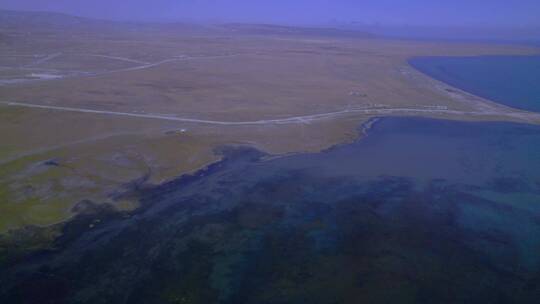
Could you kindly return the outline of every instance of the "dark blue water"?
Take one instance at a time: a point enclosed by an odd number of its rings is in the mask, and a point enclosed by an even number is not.
[[[406,303],[538,303],[540,286],[540,127],[506,123],[470,123],[406,118],[386,118],[377,123],[366,139],[323,152],[266,160],[263,154],[250,149],[225,149],[226,160],[194,175],[136,192],[144,206],[134,214],[121,214],[86,203],[88,211],[64,227],[64,235],[57,240],[54,247],[23,258],[12,256],[0,263],[0,303]]]
[[[540,56],[478,56],[476,57],[425,57],[413,58],[409,62],[412,66],[431,77],[468,92],[515,108],[540,112]]]

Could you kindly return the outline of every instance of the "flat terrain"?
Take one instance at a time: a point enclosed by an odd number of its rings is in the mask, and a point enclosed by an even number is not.
[[[273,155],[324,150],[334,145],[355,140],[359,135],[359,126],[371,118],[382,116],[423,116],[467,120],[503,120],[540,123],[540,115],[509,108],[449,87],[418,72],[406,63],[413,56],[442,55],[448,56],[498,54],[526,55],[539,53],[539,49],[519,46],[388,40],[365,34],[324,30],[296,30],[284,27],[237,25],[199,27],[181,24],[161,25],[99,23],[82,20],[69,27],[32,25],[0,27],[0,196],[0,233],[30,225],[46,226],[64,221],[74,215],[73,207],[83,200],[110,204],[120,209],[137,208],[137,199],[124,194],[131,189],[164,182],[180,175],[192,172],[220,159],[219,148],[226,145],[249,145]]]

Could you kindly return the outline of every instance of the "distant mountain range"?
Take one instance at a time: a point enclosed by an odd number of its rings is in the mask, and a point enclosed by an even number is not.
[[[296,36],[329,36],[340,37],[363,38],[373,38],[375,35],[363,31],[350,29],[346,29],[322,27],[308,27],[288,26],[264,24],[253,24],[231,23],[222,25],[221,27],[228,30],[243,34],[265,35]]]
[[[54,28],[65,28],[71,26],[79,27],[82,26],[88,26],[102,24],[113,24],[113,21],[98,20],[74,16],[62,13],[48,12],[13,11],[9,10],[0,10],[0,26],[4,29],[37,28],[35,27]]]
[[[212,25],[200,25],[175,22],[134,22],[105,20],[79,17],[61,13],[49,12],[36,12],[22,11],[0,10],[0,31],[14,31],[21,30],[36,31],[59,30],[79,31],[92,30],[120,30],[124,29],[129,30],[187,30],[203,32],[211,32],[219,34],[231,33],[249,35],[311,36],[363,38],[368,38],[373,37],[373,35],[363,31],[352,29],[346,29],[323,27],[306,27],[288,26],[264,24],[247,24],[235,23]]]
[[[105,31],[118,30],[166,30],[177,29],[195,31],[207,31],[206,27],[197,25],[174,22],[166,23],[155,23],[116,21],[101,19],[97,19],[75,16],[62,13],[50,12],[17,11],[5,10],[0,10],[0,31],[18,31],[22,30],[35,31],[60,30],[65,31],[84,31],[101,30]]]
[[[334,23],[333,27],[345,29],[369,32],[379,36],[392,38],[423,39],[430,40],[437,39],[450,40],[467,41],[520,42],[534,43],[540,41],[540,27],[529,26],[513,27],[475,26],[426,26],[404,25],[368,25],[357,22],[351,23]]]
[[[475,27],[436,27],[401,25],[369,25],[358,22],[334,22],[324,26],[292,26],[265,24],[232,23],[213,25],[205,25],[176,22],[134,22],[105,20],[74,16],[62,13],[0,10],[0,32],[24,30],[32,31],[65,30],[71,31],[112,30],[186,31],[197,33],[223,34],[232,33],[243,35],[275,35],[284,36],[366,38],[379,37],[432,40],[436,39],[468,41],[485,41],[536,44],[540,45],[540,28],[528,27],[505,28]]]

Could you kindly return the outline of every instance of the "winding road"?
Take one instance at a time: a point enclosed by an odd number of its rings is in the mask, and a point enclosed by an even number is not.
[[[131,117],[172,121],[212,125],[234,126],[280,124],[306,124],[314,121],[333,118],[350,114],[381,115],[420,115],[425,114],[466,116],[503,117],[528,122],[540,123],[540,113],[534,113],[514,110],[509,108],[499,108],[484,104],[472,111],[466,111],[450,110],[445,107],[432,106],[394,107],[383,106],[349,107],[338,111],[285,118],[248,121],[223,121],[183,117],[167,114],[135,113],[57,106],[18,102],[0,102],[0,104],[11,106],[45,109],[51,110]],[[151,63],[124,57],[93,54],[81,54],[83,55],[137,63],[135,66],[96,73],[89,73],[70,77],[93,77],[116,73],[143,70],[169,63],[180,61],[227,58],[237,56],[242,54],[230,54],[207,56],[193,56],[181,55]],[[50,60],[62,55],[62,53],[55,53],[42,58],[22,68],[26,69]],[[36,81],[63,79],[69,77],[59,77],[52,79],[41,79]]]
[[[74,71],[68,70],[64,71],[56,69],[45,69],[37,67],[36,66],[63,55],[63,53],[56,53],[45,57],[26,65],[14,69],[31,71],[38,70],[49,71],[57,73],[58,77],[47,79],[37,79],[17,78],[0,81],[0,85],[4,86],[9,85],[14,85],[35,82],[39,82],[78,77],[95,77],[118,73],[142,70],[159,66],[164,64],[182,61],[186,61],[227,58],[238,56],[243,54],[208,55],[210,56],[194,56],[180,55],[167,59],[152,63],[124,57],[93,54],[79,54],[77,55],[103,58],[127,62],[136,63],[137,65],[130,67],[100,72],[90,72]],[[63,71],[65,75],[61,75]]]
[[[462,111],[425,107],[427,108],[407,108],[403,107],[399,108],[361,107],[349,108],[338,111],[276,119],[269,119],[249,121],[223,121],[192,118],[178,117],[173,115],[161,114],[147,114],[123,112],[56,106],[42,105],[29,103],[13,102],[0,102],[8,106],[26,107],[59,111],[75,112],[130,117],[163,120],[212,125],[239,126],[249,125],[288,124],[305,124],[314,121],[328,119],[351,114],[381,115],[400,114],[440,114],[470,116],[500,116],[529,121],[536,121],[540,122],[540,113],[502,111],[498,110],[488,111]]]

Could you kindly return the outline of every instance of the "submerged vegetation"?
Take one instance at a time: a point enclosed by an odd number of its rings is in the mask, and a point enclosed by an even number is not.
[[[63,302],[92,303],[98,301],[115,302],[124,299],[131,303],[254,303],[307,302],[311,303],[396,302],[410,303],[499,301],[534,302],[539,291],[535,283],[540,272],[540,259],[534,253],[540,249],[539,209],[521,198],[528,196],[533,200],[540,195],[539,172],[540,128],[532,126],[496,123],[465,123],[420,119],[388,118],[378,121],[363,140],[315,154],[302,154],[266,160],[260,152],[247,149],[225,149],[225,159],[194,175],[182,177],[154,187],[138,189],[136,195],[142,205],[136,211],[119,213],[112,208],[87,203],[87,210],[65,225],[53,248],[40,248],[38,255],[28,246],[25,260],[13,260],[4,275],[12,280],[0,281],[0,300],[33,303],[44,297]]]
[[[537,303],[540,287],[540,115],[513,101],[537,102],[540,77],[530,67],[538,65],[538,49],[532,45],[389,39],[353,30],[248,24],[203,25],[115,22],[44,13],[0,12],[0,266],[0,303],[214,303],[229,304],[252,303]],[[425,58],[433,64],[423,74],[409,58]]]

